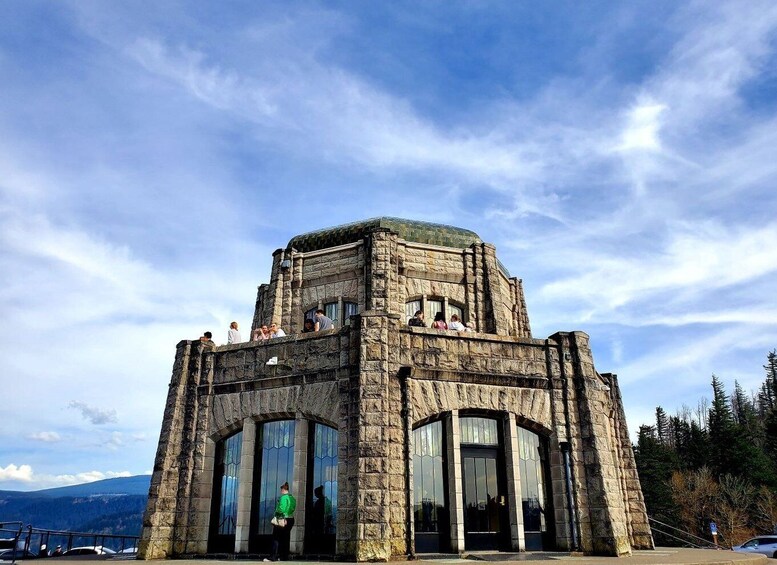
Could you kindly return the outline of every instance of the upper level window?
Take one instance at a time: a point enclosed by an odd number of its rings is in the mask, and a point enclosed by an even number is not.
[[[492,445],[499,445],[497,421],[493,419],[480,417],[461,417],[459,420],[460,424],[461,444]]]
[[[335,326],[338,326],[339,319],[338,304],[337,302],[332,302],[324,304],[325,315],[332,320]]]
[[[406,303],[405,312],[406,322],[415,315],[416,312],[421,309],[421,300],[413,300],[415,301],[410,301]]]
[[[427,299],[426,302],[425,312],[424,313],[426,322],[429,323],[434,320],[437,313],[443,311],[443,301],[439,300],[431,300]]]
[[[429,327],[437,314],[442,312],[446,322],[450,322],[453,315],[457,315],[460,321],[465,321],[464,311],[462,307],[453,303],[445,298],[429,298],[425,297],[407,301],[405,305],[405,324],[409,320],[414,317],[415,313],[420,310],[424,312],[424,321],[426,326]]]
[[[358,314],[358,304],[354,302],[343,302],[343,324],[350,324],[350,317],[354,315]]]
[[[350,324],[350,316],[358,314],[359,310],[358,303],[350,301],[337,301],[321,303],[320,309],[324,310],[324,314],[332,320],[335,328],[339,328],[344,324]],[[315,323],[315,313],[320,307],[315,305],[304,313],[303,321],[310,319]]]

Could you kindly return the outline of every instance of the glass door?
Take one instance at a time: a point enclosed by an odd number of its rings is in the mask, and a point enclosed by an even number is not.
[[[503,547],[504,532],[510,530],[506,514],[506,493],[498,462],[498,450],[491,448],[462,448],[462,455],[464,490],[464,505],[465,509],[464,520],[466,550],[497,550]]]

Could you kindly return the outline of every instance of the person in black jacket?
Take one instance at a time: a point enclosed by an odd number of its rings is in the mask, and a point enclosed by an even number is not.
[[[426,327],[424,320],[424,314],[422,310],[419,310],[415,312],[414,316],[408,320],[408,325],[416,327]]]

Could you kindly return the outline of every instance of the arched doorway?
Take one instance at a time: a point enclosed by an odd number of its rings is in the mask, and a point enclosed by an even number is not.
[[[498,420],[490,418],[477,416],[463,416],[459,418],[460,432],[463,490],[465,546],[467,550],[490,550],[509,549],[510,530],[507,503],[507,496],[502,435]]]
[[[291,484],[293,480],[294,460],[295,420],[281,420],[259,424],[255,465],[254,492],[252,498],[252,512],[250,546],[250,552],[267,553],[271,552],[272,536],[272,526],[270,522],[274,514],[277,501],[280,495],[280,486],[285,482]]]

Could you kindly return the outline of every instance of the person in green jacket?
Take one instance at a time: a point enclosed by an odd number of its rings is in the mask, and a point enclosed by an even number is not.
[[[294,524],[294,512],[296,508],[296,499],[289,492],[289,486],[287,481],[280,487],[281,495],[277,502],[274,516],[279,519],[285,519],[285,524],[283,527],[274,525],[273,530],[272,561],[287,560],[289,556],[290,536],[290,531]]]

